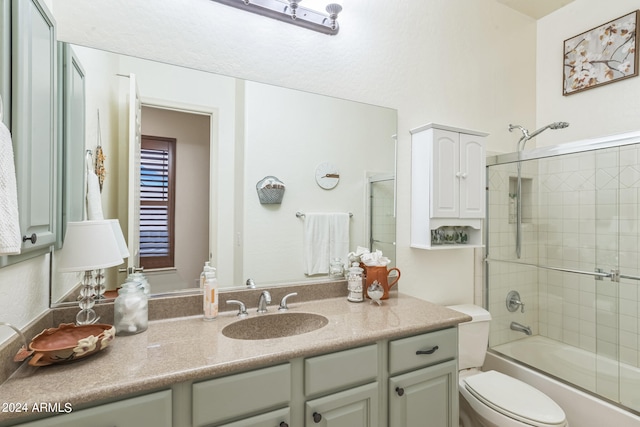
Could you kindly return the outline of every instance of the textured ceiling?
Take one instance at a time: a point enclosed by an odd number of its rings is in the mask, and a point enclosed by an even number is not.
[[[572,2],[574,0],[497,0],[498,2],[518,11],[535,19],[539,19]]]

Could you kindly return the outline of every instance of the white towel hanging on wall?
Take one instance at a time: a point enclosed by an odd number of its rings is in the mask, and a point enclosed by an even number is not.
[[[304,215],[304,252],[305,274],[309,276],[319,274],[328,274],[331,259],[336,258],[341,258],[344,260],[349,251],[349,213],[308,213]]]
[[[17,186],[12,141],[10,131],[2,121],[3,111],[2,100],[0,97],[0,255],[6,255],[19,254],[21,250],[21,235],[19,223],[19,218],[17,192]]]

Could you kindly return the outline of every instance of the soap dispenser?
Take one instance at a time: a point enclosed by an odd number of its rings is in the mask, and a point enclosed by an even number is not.
[[[205,274],[205,279],[203,289],[203,308],[204,320],[214,320],[218,314],[218,286],[216,276],[216,269],[209,266],[208,270]]]

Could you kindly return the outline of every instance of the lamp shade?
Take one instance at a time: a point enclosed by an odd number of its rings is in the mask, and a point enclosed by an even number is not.
[[[108,220],[93,220],[91,221],[68,222],[59,264],[59,272],[65,272],[84,271],[111,267],[124,263],[112,225]]]
[[[120,254],[123,259],[128,258],[130,255],[119,221],[115,219],[106,220],[111,223],[116,240],[118,244],[118,247],[120,251]]]

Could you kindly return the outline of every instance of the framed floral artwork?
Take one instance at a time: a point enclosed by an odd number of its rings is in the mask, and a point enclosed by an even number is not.
[[[568,95],[638,75],[638,56],[636,52],[636,46],[639,11],[635,11],[618,18],[564,41],[563,74],[563,95]]]

